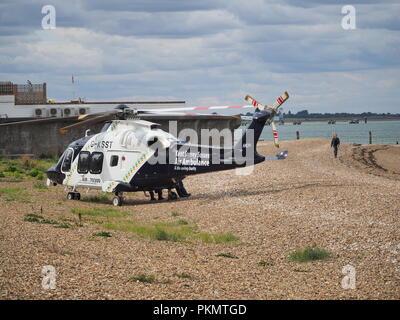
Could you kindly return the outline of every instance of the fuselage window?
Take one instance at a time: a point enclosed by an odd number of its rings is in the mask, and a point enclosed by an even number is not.
[[[65,154],[61,170],[63,171],[61,172],[69,172],[71,168],[73,157],[73,153],[74,153],[72,149],[67,149],[66,153]]]
[[[104,157],[102,152],[94,152],[91,154],[90,161],[90,173],[95,174],[100,174],[102,171],[103,159]]]
[[[113,167],[117,166],[118,165],[119,157],[116,155],[112,155],[110,161],[110,166]]]
[[[79,153],[78,168],[77,170],[79,174],[84,174],[88,173],[89,167],[90,153],[91,152],[83,151]]]

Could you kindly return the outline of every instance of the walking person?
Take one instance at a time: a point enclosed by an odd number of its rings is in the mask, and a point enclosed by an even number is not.
[[[332,135],[331,145],[331,149],[332,147],[334,152],[334,157],[337,158],[338,150],[340,144],[340,140],[337,135],[335,131]]]

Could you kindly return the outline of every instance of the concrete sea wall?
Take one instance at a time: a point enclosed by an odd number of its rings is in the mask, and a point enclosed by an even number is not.
[[[92,125],[71,130],[65,135],[59,134],[59,129],[75,122],[61,120],[56,122],[44,123],[20,124],[0,127],[0,155],[31,154],[38,156],[59,156],[71,142],[84,136],[87,129],[91,129],[92,134],[100,131],[103,126],[103,123]],[[234,117],[213,115],[207,116],[175,116],[171,117],[163,116],[155,116],[141,117],[141,119],[161,124],[162,130],[169,131],[170,126],[168,121],[173,120],[177,121],[177,129],[178,135],[181,130],[188,128],[195,130],[200,138],[201,134],[201,129],[213,129],[222,130],[227,128],[231,131],[233,137],[233,130],[240,126],[240,119]]]

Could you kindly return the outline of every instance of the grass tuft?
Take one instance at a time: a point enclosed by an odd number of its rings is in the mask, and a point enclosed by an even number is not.
[[[294,269],[294,272],[305,273],[310,272],[310,271],[302,269]]]
[[[222,253],[215,255],[218,257],[223,257],[233,259],[238,259],[238,257],[233,255],[229,253]]]
[[[303,262],[308,262],[318,260],[322,260],[326,259],[330,257],[330,253],[324,249],[314,246],[312,247],[308,247],[303,250],[297,250],[290,254],[289,259],[290,261]]]
[[[23,193],[27,191],[23,188],[19,187],[3,187],[1,188],[0,189],[0,196],[5,198],[6,201],[13,201],[21,199],[24,194]]]
[[[108,237],[112,237],[112,235],[108,232],[100,232],[98,233],[93,233],[93,236]]]
[[[47,169],[48,168],[57,161],[57,159],[47,158],[38,159],[26,156],[16,159],[0,158],[0,169],[2,181],[13,182],[20,182],[20,181],[36,179],[37,180],[44,180],[44,175]]]
[[[111,200],[109,195],[108,195],[106,193],[102,194],[93,195],[86,197],[81,201],[85,202],[91,202],[98,203],[109,204]]]
[[[33,186],[33,188],[40,190],[49,190],[49,189],[46,185],[41,182],[36,182]]]
[[[163,241],[173,241],[173,242],[189,240],[193,239],[194,240],[198,239],[206,243],[214,243],[216,244],[225,243],[238,240],[238,238],[232,234],[220,234],[204,233],[206,232],[199,233],[196,226],[190,225],[190,223],[185,220],[181,220],[169,222],[159,222],[147,223],[130,220],[118,220],[114,219],[113,221],[106,221],[103,225],[106,229],[126,232],[130,232],[139,237],[149,238],[154,240]]]
[[[24,221],[29,222],[33,222],[43,224],[47,224],[54,225],[55,228],[64,228],[66,229],[71,227],[72,226],[67,223],[60,223],[57,221],[45,218],[42,216],[37,214],[31,213],[30,214],[26,214],[25,217]]]
[[[28,214],[24,215],[27,217],[31,217],[40,219],[44,219],[43,216],[36,214],[34,214],[30,213],[32,214]]]
[[[21,167],[25,169],[31,169],[35,168],[38,164],[38,160],[35,159],[31,157],[27,156],[23,156],[17,160],[19,160],[19,161],[15,163],[17,163],[19,167]]]
[[[145,223],[141,223],[136,221],[128,220],[124,220],[120,221],[115,221],[111,223],[106,223],[104,227],[111,230],[130,232],[140,237],[145,237],[156,240],[163,241],[179,241],[187,239],[193,231],[193,227],[189,226],[184,226],[180,225],[175,222],[167,222]]]
[[[273,264],[263,260],[261,260],[258,264],[261,266],[273,266]]]
[[[56,221],[48,219],[44,219],[40,221],[40,223],[45,224],[50,224],[56,225],[60,224]]]
[[[72,213],[77,214],[92,216],[113,217],[123,217],[128,215],[129,213],[124,211],[120,211],[115,209],[109,208],[101,208],[89,209],[75,208],[71,210]]]
[[[24,220],[24,221],[29,222],[39,222],[40,220],[38,218],[34,217],[26,217]]]
[[[156,240],[165,241],[173,240],[177,241],[178,237],[174,236],[173,235],[168,233],[166,230],[158,228],[157,227],[153,236]]]
[[[29,175],[32,177],[37,177],[39,173],[39,171],[35,168],[33,169],[29,172]]]
[[[140,274],[138,275],[133,277],[128,281],[135,282],[152,283],[155,281],[155,277],[152,275]]]
[[[206,233],[204,232],[202,233],[201,233],[197,236],[205,243],[213,243],[218,244],[222,243],[235,242],[239,240],[240,239],[231,233],[219,234]]]
[[[176,276],[183,279],[192,279],[192,276],[186,273],[176,273]]]

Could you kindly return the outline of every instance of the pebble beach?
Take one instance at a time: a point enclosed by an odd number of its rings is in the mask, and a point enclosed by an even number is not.
[[[329,140],[316,138],[294,141],[282,141],[280,149],[290,151],[287,160],[266,161],[254,167],[251,174],[234,170],[188,177],[184,182],[191,197],[174,201],[150,201],[142,193],[128,194],[124,205],[116,209],[109,203],[84,200],[98,192],[82,193],[82,201],[68,201],[62,185],[42,190],[35,188],[33,182],[1,182],[0,187],[20,187],[23,193],[13,201],[0,194],[0,299],[400,299],[400,147],[395,145],[369,145],[355,146],[343,143],[340,147],[338,159],[333,158]],[[127,231],[108,228],[117,219],[133,220],[142,224],[165,224],[183,221],[199,233],[232,235],[234,241],[213,242],[190,238],[179,241],[162,241],[149,238]],[[308,262],[293,261],[288,257],[293,252],[307,247],[322,248],[331,254],[327,259]],[[123,217],[103,217],[79,216],[71,211],[78,208],[90,210],[112,209],[124,212]],[[54,266],[56,273],[55,289],[45,289],[42,285],[43,279],[42,268],[49,265]],[[352,266],[355,271],[355,288],[343,288],[344,266]],[[67,224],[68,228],[57,228],[50,223],[37,223],[26,220],[28,214],[40,215],[43,220]],[[271,142],[259,142],[257,151],[264,155],[273,155],[277,153]],[[147,275],[152,281],[136,280],[138,275]],[[109,232],[110,237],[92,236],[103,231]]]

